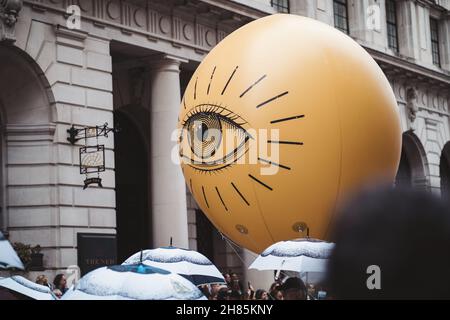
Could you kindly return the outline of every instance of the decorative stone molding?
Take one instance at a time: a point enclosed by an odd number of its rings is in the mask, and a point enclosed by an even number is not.
[[[191,47],[199,53],[204,54],[210,50],[227,35],[235,29],[252,20],[252,18],[241,13],[230,12],[223,8],[216,7],[212,4],[206,4],[196,0],[192,0],[184,2],[170,1],[157,1],[103,0],[77,1],[61,0],[24,0],[25,4],[31,6],[35,10],[51,12],[57,12],[65,17],[67,5],[75,2],[80,7],[82,20],[88,21],[101,28],[110,27],[119,28],[124,35],[131,35],[137,33],[146,35],[149,41],[168,41],[175,47]],[[261,11],[260,16],[267,15]]]
[[[6,41],[7,42],[15,42],[15,26],[19,13],[22,8],[22,0],[0,0],[0,42]]]
[[[442,87],[430,84],[427,78],[423,78],[418,81],[414,81],[410,78],[406,77],[397,77],[390,75],[388,71],[384,70],[388,75],[389,79],[398,103],[404,104],[406,107],[406,114],[409,125],[409,129],[414,129],[417,115],[422,111],[439,115],[445,117],[450,117],[450,96],[448,92],[442,89]]]
[[[87,37],[88,37],[88,33],[80,30],[71,30],[59,25],[56,25],[55,28],[56,39],[56,43],[62,45],[80,49],[84,49],[84,42]]]
[[[28,142],[49,141],[53,141],[56,128],[56,124],[50,123],[48,124],[35,125],[27,124],[10,124],[6,125],[4,129],[4,133],[6,137],[6,141],[11,142]]]

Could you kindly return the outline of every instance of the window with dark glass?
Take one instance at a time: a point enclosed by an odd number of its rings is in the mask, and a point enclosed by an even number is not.
[[[348,34],[349,32],[348,15],[347,4],[347,0],[334,0],[333,2],[334,16],[334,23],[335,27],[343,32]]]
[[[278,12],[284,13],[288,13],[290,12],[289,7],[289,0],[271,0],[271,6],[275,8]]]
[[[433,63],[438,66],[442,65],[441,64],[440,57],[440,53],[439,32],[439,24],[438,20],[434,18],[430,18],[430,22],[431,40],[431,44]]]
[[[386,3],[386,10],[387,24],[388,46],[393,50],[397,52],[399,51],[398,39],[397,18],[396,1],[394,0],[387,0]]]

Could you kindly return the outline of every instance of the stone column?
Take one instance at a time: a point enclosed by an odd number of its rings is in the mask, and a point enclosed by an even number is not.
[[[171,155],[176,145],[176,140],[173,133],[176,128],[181,98],[180,93],[180,63],[185,61],[167,56],[163,56],[158,61],[152,61],[151,101],[150,142],[151,192],[152,224],[153,246],[156,247],[169,245],[171,236],[173,240],[173,245],[188,249],[188,232],[187,211],[185,182],[179,165],[172,161]]]
[[[290,6],[290,11],[292,14],[296,14],[312,18],[315,18],[316,11],[316,6],[315,1],[311,0],[306,0],[302,1],[291,1]],[[320,0],[318,1],[321,2]]]
[[[349,27],[351,36],[356,38],[364,44],[381,51],[384,51],[387,46],[387,36],[386,13],[385,1],[367,0],[354,0],[348,2]]]
[[[441,43],[441,67],[446,70],[450,72],[450,12],[447,12],[447,15],[443,18],[441,20],[440,41]]]
[[[398,35],[400,54],[413,59],[418,59],[419,55],[419,40],[417,15],[416,11],[416,7],[414,2],[410,0],[403,0],[398,2],[397,7],[397,12]]]

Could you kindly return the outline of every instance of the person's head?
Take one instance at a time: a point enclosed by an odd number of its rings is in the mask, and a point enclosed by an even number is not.
[[[214,283],[210,285],[210,297],[211,299],[215,299],[217,297],[217,293],[221,287],[221,285],[216,283]]]
[[[48,286],[48,278],[44,275],[39,275],[36,279],[36,283],[44,286]]]
[[[280,288],[283,294],[284,301],[285,300],[305,300],[307,297],[306,291],[307,293],[306,287],[302,280],[300,278],[294,277],[290,277],[292,278],[289,278],[284,282]]]
[[[231,277],[229,273],[227,273],[223,274],[223,275],[226,283],[229,284],[231,283]]]
[[[230,290],[238,291],[242,291],[241,284],[239,280],[233,280],[230,287],[232,289]]]
[[[242,292],[240,291],[232,290],[228,292],[228,300],[242,300]]]
[[[222,287],[218,290],[216,298],[218,300],[228,300],[228,293],[229,289],[226,287]]]
[[[398,188],[382,188],[377,190],[365,191],[359,195],[339,212],[339,218],[334,226],[331,238],[336,244],[329,261],[328,274],[328,281],[333,297],[340,299],[406,299],[425,298],[450,299],[450,209],[438,198],[428,193]],[[377,289],[381,283],[381,290]]]
[[[54,295],[59,299],[61,298],[63,294],[62,295],[62,291],[58,289],[54,289],[53,292]]]
[[[61,290],[66,288],[67,283],[66,278],[64,274],[59,274],[55,276],[53,283],[55,288]]]
[[[208,285],[202,285],[198,286],[198,287],[203,294],[207,299],[210,299],[211,294],[210,289]]]
[[[255,300],[268,300],[268,295],[266,291],[261,289],[260,289],[256,291],[255,296]]]
[[[238,277],[237,273],[233,272],[232,274],[231,272],[231,280],[234,281],[239,281],[239,275]]]
[[[282,284],[278,281],[277,281],[273,283],[272,283],[270,287],[269,292],[271,292],[275,290],[279,290],[279,289],[281,285]]]
[[[283,294],[281,290],[275,289],[270,292],[270,299],[273,300],[284,300]]]

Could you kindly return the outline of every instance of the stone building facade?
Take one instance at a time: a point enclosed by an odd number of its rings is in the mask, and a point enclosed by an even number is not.
[[[288,12],[313,18],[338,28],[359,42],[377,61],[390,81],[398,101],[404,133],[404,143],[397,183],[410,185],[450,196],[450,1],[408,0],[93,0],[0,0],[0,105],[1,149],[0,227],[12,240],[43,247],[45,272],[50,276],[78,263],[78,233],[117,235],[117,260],[142,248],[168,245],[171,237],[174,245],[196,249],[208,254],[222,270],[231,269],[252,278],[244,269],[254,255],[227,243],[198,210],[194,199],[187,193],[180,169],[169,160],[175,140],[170,136],[177,121],[180,98],[194,70],[209,51],[230,32],[255,19],[278,12]],[[79,142],[74,146],[67,141],[67,131],[72,125],[79,127],[106,124],[120,128],[120,133],[98,139],[104,146],[106,171],[102,173],[103,188],[92,186],[83,191],[83,177],[79,173]],[[73,11],[66,11],[72,4],[80,7],[80,27],[70,28],[77,21]]]

